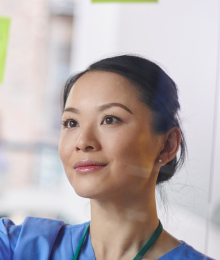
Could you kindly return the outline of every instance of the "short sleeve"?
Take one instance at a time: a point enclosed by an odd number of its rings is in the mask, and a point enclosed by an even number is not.
[[[0,260],[11,260],[13,256],[15,247],[16,247],[17,241],[21,230],[21,226],[17,226],[9,219],[4,218],[0,219]]]
[[[40,260],[49,259],[50,254],[57,236],[61,228],[65,224],[61,221],[59,221],[48,219],[43,219],[39,218],[27,217],[21,225],[15,225],[11,220],[7,219],[0,219],[0,260],[27,260],[32,259],[36,260]]]

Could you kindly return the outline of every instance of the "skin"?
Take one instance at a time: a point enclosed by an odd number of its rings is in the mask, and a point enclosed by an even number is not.
[[[65,109],[70,110],[64,112],[62,120],[68,122],[62,128],[59,148],[59,152],[68,179],[78,195],[91,199],[91,220],[90,229],[91,241],[95,254],[96,260],[118,260],[133,259],[143,245],[147,242],[158,226],[158,221],[155,198],[155,185],[160,168],[175,157],[181,141],[181,133],[178,127],[171,128],[166,134],[160,135],[155,134],[152,127],[153,113],[146,105],[139,101],[135,87],[124,77],[115,73],[109,72],[95,71],[97,72],[88,72],[79,78],[73,86],[66,102]],[[179,241],[163,230],[159,238],[142,259],[157,259],[181,244]],[[78,160],[93,160],[105,163],[107,166],[98,171],[91,173],[77,173],[73,167]],[[98,110],[99,107],[111,103],[119,103],[127,107],[130,112],[119,106],[112,106],[102,111]],[[69,108],[77,108],[77,113]],[[162,163],[158,161],[162,158]]]

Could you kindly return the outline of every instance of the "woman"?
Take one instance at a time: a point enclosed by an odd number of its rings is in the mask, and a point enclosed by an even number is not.
[[[172,259],[208,259],[184,242],[177,239],[164,230],[157,216],[155,197],[155,186],[170,179],[184,162],[185,154],[185,143],[178,116],[179,105],[176,85],[162,69],[155,64],[145,59],[135,56],[123,55],[102,60],[93,64],[86,70],[69,79],[64,87],[62,128],[59,148],[59,152],[68,179],[78,195],[91,199],[91,222],[73,226],[67,225],[60,221],[27,217],[21,226],[15,226],[9,219],[2,219],[0,223],[1,238],[0,260],[13,259],[42,259],[66,260],[77,259],[81,260],[90,259],[102,260],[157,259],[163,260]],[[176,156],[179,146],[181,150],[179,160]]]

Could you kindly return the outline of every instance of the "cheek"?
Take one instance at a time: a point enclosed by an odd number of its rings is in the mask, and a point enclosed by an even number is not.
[[[73,143],[68,140],[63,136],[61,136],[59,144],[59,154],[64,166],[64,169],[67,165],[68,167],[68,163],[72,154],[73,154],[73,150],[74,148],[72,144]]]
[[[61,136],[59,144],[59,153],[61,160],[62,161],[65,172],[68,179],[72,186],[74,182],[73,180],[73,176],[72,172],[73,168],[73,164],[72,157],[74,150],[73,142],[72,142],[67,138],[63,136]]]
[[[154,160],[153,152],[152,137],[148,136],[144,133],[139,131],[130,131],[125,133],[125,132],[116,138],[113,138],[111,142],[108,142],[107,146],[109,153],[114,160],[118,166],[125,168],[133,167],[136,171],[141,169],[146,170],[146,168],[151,168],[152,164]]]

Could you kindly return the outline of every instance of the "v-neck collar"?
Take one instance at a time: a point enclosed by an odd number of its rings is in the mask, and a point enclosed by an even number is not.
[[[95,254],[91,243],[91,239],[90,232],[88,232],[85,238],[84,242],[82,246],[80,255],[79,256],[79,260],[95,260]],[[171,260],[174,255],[175,258],[175,253],[178,253],[175,251],[179,251],[182,246],[185,245],[185,242],[181,241],[180,240],[181,244],[164,255],[157,259],[160,260],[164,260],[168,259]]]
[[[79,260],[95,260],[95,256],[93,248],[91,242],[90,232],[89,231],[86,235],[84,242],[81,248],[81,252],[79,256]]]

